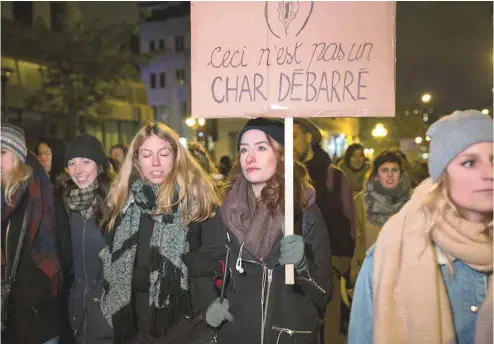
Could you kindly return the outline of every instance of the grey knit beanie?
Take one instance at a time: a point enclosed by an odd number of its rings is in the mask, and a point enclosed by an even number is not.
[[[1,147],[11,150],[13,152],[18,156],[22,163],[25,163],[27,155],[27,150],[24,130],[17,126],[10,124],[6,123],[1,125]]]
[[[431,126],[426,134],[431,138],[428,164],[430,174],[434,183],[439,179],[444,172],[451,161],[463,151],[475,144],[483,142],[493,142],[493,122],[491,118],[476,110],[457,111],[451,114],[442,118]]]

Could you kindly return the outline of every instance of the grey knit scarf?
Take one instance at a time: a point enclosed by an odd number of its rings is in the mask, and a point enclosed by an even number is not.
[[[123,335],[120,331],[127,333],[132,326],[132,286],[133,272],[136,255],[141,215],[145,213],[151,214],[155,222],[150,244],[149,303],[155,336],[161,336],[176,320],[178,308],[183,308],[188,292],[188,271],[180,256],[189,251],[189,245],[187,237],[187,226],[181,222],[177,207],[172,215],[154,215],[156,194],[159,187],[146,185],[140,178],[132,184],[128,202],[123,210],[122,222],[114,230],[112,243],[105,246],[102,257],[103,263],[103,274],[108,287],[103,296],[101,305],[104,315],[114,330],[116,336]],[[116,342],[121,342],[116,338]]]
[[[370,223],[382,227],[390,217],[398,212],[409,199],[410,185],[410,179],[403,174],[396,188],[391,190],[383,187],[378,180],[371,180],[367,183],[364,197],[367,208],[366,220]]]

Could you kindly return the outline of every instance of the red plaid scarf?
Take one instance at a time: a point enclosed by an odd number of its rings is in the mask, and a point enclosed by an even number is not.
[[[26,163],[31,166],[33,170],[33,174],[24,187],[20,188],[13,197],[11,206],[4,204],[2,208],[2,223],[4,223],[16,209],[20,204],[27,191],[28,203],[27,210],[29,219],[26,232],[29,244],[29,252],[31,257],[35,263],[52,281],[52,295],[58,294],[61,284],[62,273],[56,241],[57,230],[53,191],[50,180],[37,158],[29,151]]]

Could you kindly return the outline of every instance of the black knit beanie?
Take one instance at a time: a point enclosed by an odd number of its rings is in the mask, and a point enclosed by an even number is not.
[[[243,135],[246,131],[254,129],[262,131],[266,134],[270,136],[279,144],[284,147],[284,123],[282,120],[273,118],[256,118],[248,121],[243,129],[239,133],[237,140],[237,152],[239,151],[241,139]]]
[[[67,166],[70,160],[76,158],[86,158],[94,161],[98,164],[104,167],[109,167],[109,161],[106,155],[102,145],[100,141],[95,137],[91,135],[87,134],[83,134],[70,141],[67,145],[65,155],[65,166]]]

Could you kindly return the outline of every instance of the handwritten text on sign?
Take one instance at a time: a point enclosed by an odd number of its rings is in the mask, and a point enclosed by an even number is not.
[[[192,108],[194,117],[202,117],[256,115],[262,114],[308,116],[392,116],[394,112],[394,3],[378,2],[363,3],[317,2],[196,2],[192,7]]]

